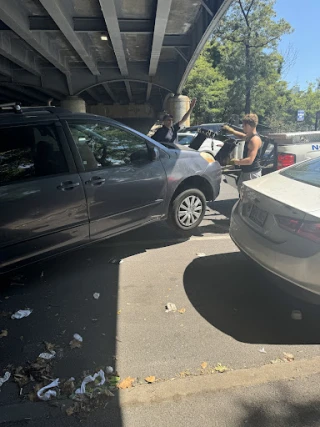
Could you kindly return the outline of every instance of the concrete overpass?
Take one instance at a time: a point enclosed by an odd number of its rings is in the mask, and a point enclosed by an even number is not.
[[[87,110],[110,116],[134,124],[137,118],[151,124],[164,107],[168,95],[181,93],[189,73],[205,43],[233,0],[1,0],[0,13],[0,102],[16,100],[28,105],[45,105],[50,97],[55,105],[62,105],[75,110]]]

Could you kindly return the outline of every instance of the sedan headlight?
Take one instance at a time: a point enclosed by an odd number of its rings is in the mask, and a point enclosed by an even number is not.
[[[205,152],[200,152],[201,157],[207,161],[208,163],[212,163],[215,162],[214,156],[209,153]]]

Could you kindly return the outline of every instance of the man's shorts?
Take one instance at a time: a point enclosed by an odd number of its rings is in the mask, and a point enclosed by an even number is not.
[[[241,173],[237,182],[238,190],[240,191],[241,186],[243,182],[259,178],[262,176],[262,171],[260,170],[261,171],[249,172],[241,172]]]

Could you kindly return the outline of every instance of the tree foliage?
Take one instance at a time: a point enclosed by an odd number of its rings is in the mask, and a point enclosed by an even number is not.
[[[290,47],[291,54],[282,56],[278,51],[278,43],[282,36],[292,31],[291,25],[283,19],[278,19],[274,10],[275,0],[235,0],[232,6],[215,33],[207,44],[189,77],[185,90],[186,95],[198,98],[198,104],[193,119],[198,123],[227,121],[232,114],[242,115],[248,112],[254,112],[258,114],[260,121],[278,131],[310,130],[314,129],[316,114],[320,109],[320,79],[314,83],[310,83],[306,90],[302,91],[296,86],[290,89],[283,77],[296,58],[294,50]],[[297,113],[299,109],[305,110],[305,120],[303,124],[297,122]]]
[[[218,70],[210,66],[207,59],[206,49],[201,55],[189,76],[185,89],[185,91],[190,98],[197,98],[197,103],[193,113],[193,120],[197,123],[204,123],[213,121],[218,122],[222,121],[224,117],[223,105],[227,105],[228,99],[228,91],[230,83]]]

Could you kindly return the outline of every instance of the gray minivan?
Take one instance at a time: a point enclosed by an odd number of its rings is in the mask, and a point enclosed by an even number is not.
[[[177,146],[167,147],[113,120],[89,114],[74,114],[66,110],[52,107],[0,110],[0,271],[10,270],[16,266],[39,260],[95,241],[113,236],[155,221],[166,219],[175,229],[184,234],[190,234],[200,223],[206,210],[206,200],[213,200],[219,195],[221,176],[221,166],[208,154]]]

